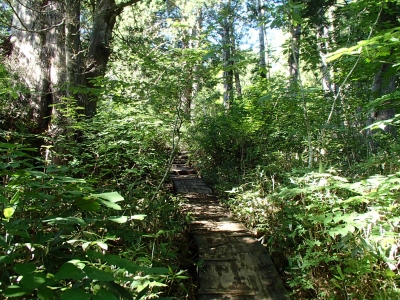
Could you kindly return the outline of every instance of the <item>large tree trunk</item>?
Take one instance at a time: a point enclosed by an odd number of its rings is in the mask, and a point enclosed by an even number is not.
[[[62,0],[56,1],[46,0],[42,1],[20,0],[12,7],[14,13],[11,39],[12,49],[8,59],[9,68],[18,75],[22,83],[29,89],[30,93],[22,94],[18,102],[12,104],[23,112],[21,116],[23,121],[30,124],[31,131],[37,133],[47,131],[53,135],[58,135],[62,130],[63,120],[57,108],[62,108],[64,96],[70,96],[71,87],[82,84],[93,88],[92,79],[105,74],[110,54],[110,45],[113,31],[117,16],[122,12],[123,8],[139,1],[135,0],[126,1],[117,5],[114,0],[96,0],[89,46],[85,52],[81,46],[80,32],[81,4],[80,0]],[[83,114],[89,117],[93,116],[96,112],[97,99],[91,99],[86,95],[76,96],[78,106],[83,107]],[[82,52],[87,53],[84,58]],[[56,123],[54,119],[59,119]]]
[[[96,3],[90,40],[86,61],[85,79],[87,87],[93,87],[93,79],[100,76],[104,76],[106,71],[107,65],[111,52],[110,44],[112,39],[112,31],[113,31],[117,16],[122,12],[124,6],[117,6],[114,0],[98,0]],[[96,114],[97,102],[95,98],[93,101],[86,99],[79,105],[84,107],[84,115],[90,117]]]
[[[392,65],[384,62],[374,77],[374,78],[371,90],[374,98],[378,98],[384,95],[392,93],[396,90],[396,75],[394,71],[393,73]],[[396,112],[394,108],[390,107],[373,112],[370,122],[371,123],[378,121],[388,120],[394,117]],[[395,126],[386,126],[384,131],[394,134],[395,132]]]
[[[21,95],[19,101],[13,104],[18,110],[22,111],[22,120],[29,123],[32,132],[37,133],[47,130],[51,121],[51,116],[54,109],[53,105],[59,103],[63,93],[59,86],[66,81],[66,53],[63,40],[62,39],[65,28],[64,15],[65,17],[64,5],[59,2],[42,3],[30,1],[18,1],[13,8],[15,13],[13,19],[12,35],[11,39],[12,45],[12,50],[8,59],[8,64],[11,70],[15,72],[22,82],[22,84],[28,88],[30,92]]]

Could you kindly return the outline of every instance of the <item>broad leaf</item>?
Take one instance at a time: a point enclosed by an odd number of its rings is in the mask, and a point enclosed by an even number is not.
[[[61,296],[61,300],[88,300],[92,297],[89,294],[84,291],[85,290],[80,289],[72,288],[74,289],[69,289],[63,292]]]
[[[43,272],[37,272],[39,273],[28,274],[23,276],[22,280],[20,281],[20,285],[26,288],[31,289],[35,289],[39,287],[45,283],[46,281],[46,274]]]
[[[107,192],[109,193],[94,194],[90,195],[97,198],[101,198],[109,201],[115,203],[121,201],[125,200],[124,199],[119,193],[115,192]]]
[[[113,281],[114,279],[114,278],[113,274],[90,266],[86,266],[83,270],[90,279],[101,281]]]
[[[36,266],[32,263],[24,263],[20,264],[16,264],[14,267],[14,270],[20,275],[26,276],[25,275],[33,273],[36,269]]]
[[[80,280],[85,277],[85,275],[83,271],[73,264],[68,262],[62,265],[60,269],[55,275],[55,277],[57,280],[68,279]]]
[[[26,294],[31,292],[32,290],[24,288],[20,286],[16,285],[12,285],[8,287],[3,291],[3,295],[6,297],[12,298],[15,297],[20,297]]]
[[[6,219],[10,219],[13,215],[15,211],[16,210],[12,207],[7,207],[9,208],[5,208],[3,211],[4,216]]]
[[[128,217],[124,216],[111,216],[113,217],[108,217],[108,220],[110,220],[114,222],[122,224],[122,223],[126,223],[128,221]]]

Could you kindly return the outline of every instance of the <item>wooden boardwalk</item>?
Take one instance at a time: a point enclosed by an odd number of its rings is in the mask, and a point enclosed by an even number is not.
[[[198,275],[199,280],[198,299],[203,300],[219,299],[230,300],[241,300],[288,299],[284,286],[266,250],[246,228],[241,223],[234,220],[228,210],[221,205],[210,189],[196,173],[196,172],[185,164],[187,156],[183,154],[176,159],[171,171],[175,191],[188,199],[186,210],[192,214],[193,220],[190,225],[190,230],[198,247],[199,261],[203,262]]]

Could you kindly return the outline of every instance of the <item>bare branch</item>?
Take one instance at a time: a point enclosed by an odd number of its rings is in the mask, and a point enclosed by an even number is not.
[[[48,31],[52,29],[60,26],[64,24],[65,22],[65,18],[62,19],[60,23],[50,26],[50,27],[38,30],[28,29],[28,28],[24,23],[19,16],[17,12],[9,0],[5,0],[12,10],[14,14],[17,18],[19,22],[23,28],[20,28],[16,26],[11,25],[10,27],[20,31],[25,31],[33,33],[40,33]],[[31,10],[36,11],[37,11],[24,5],[23,6]],[[20,3],[22,5],[19,1],[16,2]]]

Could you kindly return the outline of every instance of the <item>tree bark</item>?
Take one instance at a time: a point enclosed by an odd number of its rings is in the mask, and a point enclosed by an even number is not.
[[[222,48],[223,46],[223,65],[224,69],[223,73],[224,85],[224,90],[223,103],[226,110],[229,109],[233,100],[233,80],[234,74],[232,66],[232,58],[231,35],[230,37],[231,29],[230,30],[231,23],[227,17],[224,21],[223,26],[223,33],[222,37],[223,43]]]
[[[41,133],[49,130],[53,136],[59,134],[60,130],[55,119],[60,118],[60,114],[57,108],[62,108],[64,96],[71,96],[70,90],[73,86],[82,85],[93,87],[92,79],[105,74],[110,54],[110,45],[117,16],[122,12],[123,8],[139,1],[135,0],[128,1],[118,4],[113,0],[96,0],[95,4],[92,27],[88,49],[82,49],[80,34],[81,0],[40,1],[20,0],[12,7],[13,14],[11,37],[12,50],[8,58],[8,65],[11,71],[16,73],[22,82],[31,92],[21,96],[18,102],[12,104],[22,111],[21,116],[25,123],[29,123],[32,132]],[[86,117],[91,117],[96,113],[97,99],[91,99],[86,95],[77,95],[77,105],[83,108],[82,112]],[[82,53],[86,53],[85,58]]]
[[[300,52],[301,24],[293,25],[291,23],[290,28],[290,32],[291,36],[290,47],[289,56],[288,60],[289,68],[290,83],[297,83],[299,78],[299,68]]]
[[[55,108],[50,106],[59,103],[63,93],[61,90],[56,88],[66,81],[66,52],[63,46],[64,43],[62,39],[65,26],[64,13],[64,5],[60,2],[49,2],[45,1],[42,3],[30,1],[18,1],[14,7],[13,25],[11,33],[12,50],[7,60],[8,65],[12,71],[16,73],[24,86],[28,88],[31,92],[21,95],[19,101],[14,103],[15,109],[23,111],[21,117],[23,121],[30,123],[30,128],[33,133],[38,133],[47,130],[51,121],[52,112]]]
[[[257,0],[258,23],[259,39],[259,61],[260,75],[262,78],[266,78],[267,73],[266,56],[265,38],[264,17],[264,12],[262,0]]]
[[[384,95],[392,93],[396,90],[396,82],[397,76],[392,72],[392,65],[384,62],[376,74],[375,74],[371,90],[374,98],[378,98]],[[384,109],[378,110],[373,113],[369,122],[372,123],[378,121],[382,121],[390,119],[394,117],[396,112],[394,108],[386,108]],[[385,127],[385,131],[394,134],[395,132],[395,127],[389,125]]]
[[[329,33],[329,29],[327,25],[322,22],[316,25],[316,34],[317,46],[320,59],[320,63],[321,79],[322,87],[325,93],[325,94],[329,94],[334,95],[335,91],[334,86],[331,79],[331,72],[326,61],[326,57],[329,47],[328,41]],[[324,20],[325,18],[323,15],[323,9],[320,8],[318,13],[322,14],[321,18]]]

